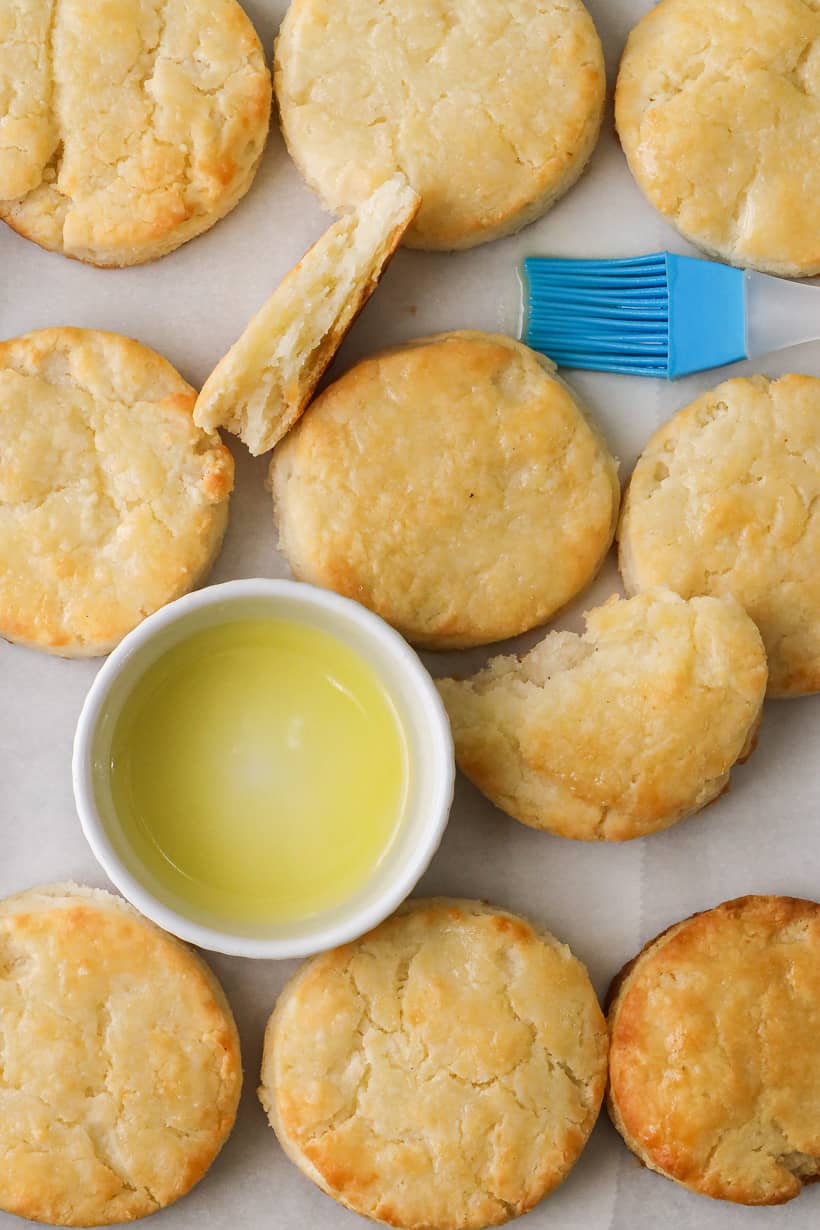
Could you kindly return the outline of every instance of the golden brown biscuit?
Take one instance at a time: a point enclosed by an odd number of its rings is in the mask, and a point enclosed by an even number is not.
[[[606,1027],[586,971],[565,946],[511,913],[474,901],[436,899],[412,902],[364,938],[308,961],[284,988],[267,1028],[259,1095],[286,1155],[319,1187],[351,1210],[406,1230],[478,1230],[524,1213],[562,1182],[577,1159],[597,1118],[606,1079]]]
[[[266,140],[271,102],[270,77],[256,32],[236,0],[188,0],[182,5],[146,0],[6,0],[0,8],[0,217],[18,232],[46,248],[100,266],[129,266],[161,257],[213,225],[237,204],[250,186]]]
[[[820,1178],[820,906],[813,902],[774,896],[751,896],[728,902],[675,925],[653,941],[619,975],[612,987],[609,1107],[613,1121],[627,1144],[646,1166],[701,1194],[745,1205],[781,1204],[800,1194],[802,1184]]]
[[[437,649],[481,644],[512,636],[545,621],[590,581],[610,547],[619,499],[616,466],[600,436],[587,421],[573,393],[555,376],[553,363],[507,337],[461,331],[416,341],[364,360],[326,389],[273,455],[271,477],[281,545],[297,576],[360,601],[398,628],[409,640]]]
[[[434,0],[407,0],[389,7],[375,0],[292,0],[275,47],[274,79],[283,132],[290,152],[305,178],[333,212],[358,204],[399,169],[422,196],[422,208],[404,240],[410,247],[433,249],[467,248],[516,231],[544,213],[577,179],[593,151],[599,134],[605,93],[605,74],[600,40],[581,0],[520,0],[514,5],[459,0],[443,5]]]
[[[109,1225],[146,1216],[184,1196],[209,1168],[233,1126],[242,1082],[239,1041],[230,1008],[214,976],[199,957],[108,892],[68,884],[37,887],[0,903],[0,1014],[3,1042],[3,1080],[0,1086],[0,1208],[25,1218],[66,1226]]]
[[[290,271],[209,376],[198,397],[193,415],[197,425],[210,431],[222,426],[241,437],[254,456],[273,448],[303,413],[321,378],[353,322],[377,286],[404,233],[419,208],[419,197],[399,174],[383,184],[357,210],[336,222]]]
[[[820,378],[788,374],[773,382],[763,376],[731,379],[706,393],[676,415],[655,434],[639,459],[627,489],[619,532],[619,563],[626,590],[631,593],[658,585],[668,586],[687,598],[697,594],[734,595],[759,626],[769,660],[769,693],[778,697],[820,691]]]
[[[668,590],[653,590],[625,602],[616,598],[587,614],[585,635],[554,631],[523,658],[498,657],[474,677],[463,681],[444,679],[437,683],[452,724],[458,766],[495,805],[529,826],[580,840],[625,840],[661,830],[704,807],[727,788],[732,766],[752,752],[768,677],[765,655],[757,628],[736,602],[702,598],[686,602]]]
[[[69,657],[96,656],[107,652],[146,615],[191,589],[207,572],[225,533],[233,474],[233,460],[216,435],[202,433],[192,422],[195,392],[166,360],[139,343],[112,333],[54,327],[0,343],[0,431],[4,442],[0,454],[0,637]]]
[[[813,0],[663,0],[648,12],[629,36],[616,88],[616,123],[633,175],[651,203],[691,242],[729,262],[791,277],[820,273],[820,6]]]

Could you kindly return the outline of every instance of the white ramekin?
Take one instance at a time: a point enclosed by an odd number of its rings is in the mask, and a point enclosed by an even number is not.
[[[349,941],[381,922],[408,896],[427,867],[443,836],[453,798],[454,762],[452,739],[447,716],[434,684],[415,653],[397,632],[367,609],[332,592],[289,580],[255,579],[228,582],[191,593],[156,612],[130,633],[110,655],[93,683],[81,711],[74,740],[73,782],[76,805],[83,831],[98,862],[119,891],[146,916],[180,938],[207,949],[251,958],[289,958],[303,956]],[[326,914],[263,931],[234,930],[198,914],[194,907],[171,897],[140,862],[122,833],[106,786],[112,730],[126,696],[148,666],[169,647],[201,628],[239,618],[287,618],[320,628],[344,641],[376,670],[391,697],[403,725],[408,748],[409,776],[408,798],[399,832],[371,880],[352,898]]]

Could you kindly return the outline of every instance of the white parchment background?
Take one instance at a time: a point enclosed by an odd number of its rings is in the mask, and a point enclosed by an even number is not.
[[[483,897],[544,922],[586,962],[601,995],[612,976],[645,940],[674,920],[731,896],[757,890],[818,897],[820,886],[819,780],[820,698],[768,704],[757,753],[734,775],[732,792],[700,816],[655,837],[619,846],[579,844],[532,832],[497,812],[462,780],[444,845],[418,891]],[[154,265],[125,271],[98,271],[44,252],[0,227],[0,337],[58,323],[99,327],[132,335],[165,354],[193,384],[199,384],[277,282],[329,222],[295,172],[275,129],[252,191],[234,212],[208,234]],[[515,265],[523,255],[539,253],[612,256],[685,246],[640,198],[613,135],[610,109],[601,143],[583,180],[547,217],[517,237],[456,256],[399,252],[378,293],[345,345],[336,370],[378,346],[439,330],[463,327],[514,329]],[[39,882],[69,879],[105,884],[79,831],[70,790],[70,750],[74,723],[97,665],[55,659],[1,643],[0,659],[0,896]],[[295,965],[214,957],[213,962],[235,1009],[242,1037],[246,1085],[237,1128],[207,1178],[183,1202],[151,1219],[166,1230],[351,1230],[366,1223],[326,1199],[285,1160],[254,1096],[263,1029],[278,990]],[[748,1210],[708,1201],[640,1169],[603,1117],[568,1183],[521,1223],[529,1230],[652,1230],[656,1227],[807,1230],[820,1220],[820,1185],[784,1209]],[[571,375],[620,458],[623,479],[655,425],[722,376],[716,372],[675,385],[587,374]],[[275,547],[263,460],[254,462],[239,448],[230,529],[212,580],[287,573]],[[650,6],[647,0],[588,0],[607,51],[610,88],[627,31]],[[284,0],[252,0],[246,5],[268,51],[285,8]],[[611,560],[594,586],[555,626],[580,627],[580,612],[619,588]],[[794,370],[820,375],[820,345],[787,352],[765,366],[772,373]],[[436,674],[479,662],[484,654],[428,657]],[[0,1230],[22,1224],[0,1212]]]

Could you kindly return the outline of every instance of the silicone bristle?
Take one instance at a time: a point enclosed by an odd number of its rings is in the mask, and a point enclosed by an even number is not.
[[[615,260],[579,260],[556,258],[528,258],[522,263],[528,298],[524,341],[562,366],[645,376],[668,377],[669,305],[665,253]]]
[[[643,257],[609,260],[529,258],[523,262],[526,306],[524,341],[566,367],[672,378],[741,359],[746,354],[744,277],[742,271],[701,259],[657,252]]]

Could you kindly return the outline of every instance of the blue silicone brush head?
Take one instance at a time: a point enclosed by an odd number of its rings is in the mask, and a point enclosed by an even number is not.
[[[561,366],[671,379],[747,357],[745,286],[743,271],[709,261],[666,253],[658,253],[634,258],[610,260],[582,260],[534,257],[525,259],[522,265],[524,289],[524,341]]]

